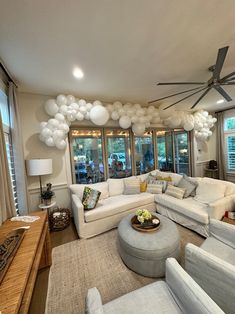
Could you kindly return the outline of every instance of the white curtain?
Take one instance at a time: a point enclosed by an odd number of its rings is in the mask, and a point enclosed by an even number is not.
[[[227,179],[226,168],[225,152],[224,133],[224,114],[223,112],[219,112],[218,114],[217,112],[217,140],[216,144],[217,161],[218,165],[219,179],[221,180],[225,180]]]
[[[1,115],[1,111],[0,114],[0,225],[6,220],[11,217],[14,216],[16,212],[11,183],[11,180],[9,170],[6,150],[6,146],[4,136],[2,120]]]
[[[9,103],[10,107],[11,125],[11,131],[13,147],[13,152],[15,169],[16,183],[17,191],[18,207],[20,215],[24,215],[28,213],[28,205],[27,184],[27,180],[25,167],[23,147],[21,126],[19,110],[17,99],[17,94],[15,85],[11,81],[9,84]]]

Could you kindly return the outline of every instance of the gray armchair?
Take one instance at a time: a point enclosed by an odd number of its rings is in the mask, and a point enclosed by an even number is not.
[[[146,314],[163,313],[170,314],[179,313],[202,314],[209,313],[217,314],[224,313],[215,303],[199,286],[182,268],[174,258],[168,258],[166,262],[166,281],[158,281],[131,292],[103,305],[99,291],[95,288],[89,289],[86,301],[86,314]]]
[[[185,269],[190,275],[202,288],[226,313],[235,313],[235,226],[216,220],[211,220],[210,222],[209,237],[204,242],[200,248],[195,246],[192,244],[187,244],[185,251]]]

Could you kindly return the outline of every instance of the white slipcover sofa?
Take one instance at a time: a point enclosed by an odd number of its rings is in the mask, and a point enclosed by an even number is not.
[[[72,207],[74,219],[78,234],[80,238],[88,238],[102,233],[118,226],[121,219],[128,214],[139,209],[157,210],[157,212],[186,227],[193,230],[206,237],[209,235],[209,224],[211,218],[220,220],[226,211],[230,211],[234,208],[235,196],[235,184],[230,182],[207,178],[193,178],[199,185],[201,181],[205,185],[208,181],[208,188],[213,183],[221,186],[222,193],[219,199],[213,202],[202,203],[194,199],[194,197],[189,197],[181,200],[165,194],[156,194],[144,193],[132,195],[124,195],[124,179],[109,179],[104,182],[92,184],[73,184],[69,186],[72,194]],[[100,199],[95,209],[84,211],[82,203],[83,190],[85,186],[89,186],[100,191],[101,193]],[[173,184],[177,186],[183,175],[166,172],[155,170],[150,173],[152,174],[164,177],[172,176]],[[142,181],[146,179],[149,174],[137,175]]]
[[[210,222],[210,235],[203,243],[200,248],[190,243],[186,245],[185,252],[185,269],[205,291],[221,308],[225,313],[230,314],[235,313],[235,226],[227,223],[212,219]]]
[[[132,313],[139,314],[148,314],[161,313],[172,314],[176,313],[205,314],[217,314],[224,313],[218,306],[202,289],[183,269],[174,258],[168,258],[166,262],[166,281],[158,281],[131,292],[103,305],[99,291],[95,288],[89,289],[86,300],[86,314],[128,314]]]

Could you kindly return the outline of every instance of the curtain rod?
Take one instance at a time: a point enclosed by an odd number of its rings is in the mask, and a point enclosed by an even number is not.
[[[235,109],[235,104],[234,106],[224,109],[225,110],[216,111],[215,114],[227,111],[233,109]]]
[[[16,83],[15,82],[7,69],[1,59],[0,60],[0,66],[5,74],[9,80],[11,82],[17,87],[18,87]]]

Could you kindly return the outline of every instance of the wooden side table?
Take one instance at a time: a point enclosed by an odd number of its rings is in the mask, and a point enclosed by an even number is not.
[[[227,218],[229,217],[223,217],[222,221],[227,223],[235,225],[235,219]]]

